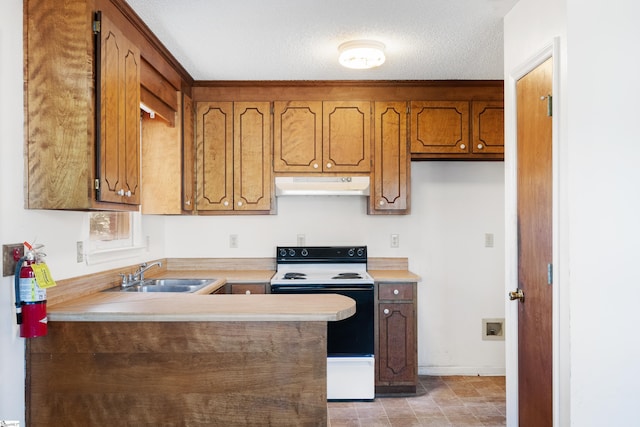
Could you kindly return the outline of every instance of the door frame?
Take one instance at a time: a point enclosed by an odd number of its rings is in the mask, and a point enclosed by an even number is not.
[[[561,219],[567,217],[566,184],[563,178],[567,165],[566,148],[559,143],[562,139],[561,118],[565,102],[561,103],[561,77],[562,59],[560,55],[561,42],[560,37],[556,37],[534,55],[509,72],[505,82],[505,269],[505,344],[506,400],[507,426],[518,426],[518,301],[511,301],[506,297],[507,293],[517,288],[518,279],[517,210],[517,100],[516,82],[549,58],[553,57],[553,88],[552,109],[553,113],[552,134],[552,255],[553,270],[552,309],[552,361],[553,365],[552,380],[553,394],[552,401],[554,426],[569,425],[570,406],[569,408],[570,363],[568,271],[563,270],[562,266],[568,266],[568,255],[563,250],[569,228],[559,226],[569,223]]]

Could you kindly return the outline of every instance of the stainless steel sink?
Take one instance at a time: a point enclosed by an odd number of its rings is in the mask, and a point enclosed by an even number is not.
[[[138,283],[135,283],[126,287],[118,287],[109,289],[106,291],[135,292],[174,292],[193,293],[216,281],[218,279],[186,279],[165,278],[161,279],[146,279]]]

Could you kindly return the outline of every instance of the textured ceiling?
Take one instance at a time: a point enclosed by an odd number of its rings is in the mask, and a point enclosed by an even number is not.
[[[503,79],[503,17],[519,0],[227,0],[126,0],[193,77],[197,80],[426,80],[452,79]],[[343,42],[356,39],[373,39],[386,44],[387,62],[378,68],[369,70],[351,70],[341,67],[337,61],[337,47]]]

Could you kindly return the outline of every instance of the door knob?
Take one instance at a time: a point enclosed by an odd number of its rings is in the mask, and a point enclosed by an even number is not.
[[[509,296],[510,300],[520,300],[523,304],[525,300],[525,296],[522,290],[522,289],[517,288],[516,291],[513,291],[509,292]]]

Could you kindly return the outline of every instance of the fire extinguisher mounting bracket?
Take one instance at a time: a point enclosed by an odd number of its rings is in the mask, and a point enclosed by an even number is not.
[[[8,244],[2,245],[3,261],[3,277],[5,277],[14,275],[17,261],[24,256],[24,245],[22,242],[17,244]]]

